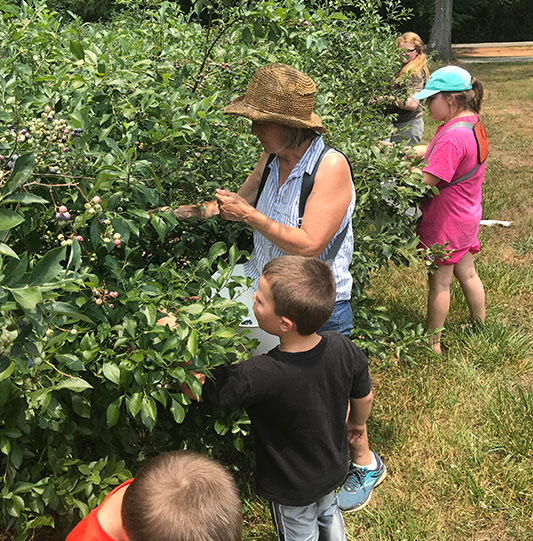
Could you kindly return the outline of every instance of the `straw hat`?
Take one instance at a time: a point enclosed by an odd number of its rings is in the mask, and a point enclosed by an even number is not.
[[[299,128],[309,128],[322,133],[328,130],[323,126],[319,116],[313,112],[316,90],[316,86],[311,78],[299,71],[285,64],[275,63],[263,67],[256,70],[248,86],[245,94],[235,99],[224,108],[225,113],[243,116],[253,121],[274,122],[284,125]]]

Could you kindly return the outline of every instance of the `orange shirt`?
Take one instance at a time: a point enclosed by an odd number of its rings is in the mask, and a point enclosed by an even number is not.
[[[98,519],[98,512],[110,497],[122,488],[130,484],[133,480],[133,477],[115,488],[108,494],[100,505],[94,509],[83,519],[75,527],[67,536],[66,541],[116,541],[106,533],[102,527]]]

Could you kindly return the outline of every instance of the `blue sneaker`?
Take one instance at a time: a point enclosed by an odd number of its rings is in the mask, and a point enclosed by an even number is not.
[[[365,467],[363,468],[356,466],[351,460],[347,477],[337,496],[339,507],[342,511],[356,511],[366,506],[370,500],[373,488],[381,483],[386,476],[386,468],[381,459],[378,455],[374,453],[377,461],[377,469],[371,470]]]

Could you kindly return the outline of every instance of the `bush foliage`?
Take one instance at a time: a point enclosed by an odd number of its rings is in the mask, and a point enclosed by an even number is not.
[[[408,170],[403,151],[375,144],[390,132],[390,123],[368,99],[388,93],[398,59],[393,46],[394,24],[404,16],[388,1],[332,3],[310,12],[300,0],[280,2],[197,1],[189,14],[169,2],[123,2],[125,10],[105,24],[87,23],[70,14],[61,19],[42,2],[1,3],[0,49],[0,461],[3,483],[0,492],[1,521],[23,540],[32,528],[50,524],[63,531],[100,501],[109,488],[127,477],[145,457],[175,447],[201,449],[249,469],[245,448],[249,422],[243,412],[219,410],[192,403],[180,390],[184,381],[200,392],[188,369],[208,372],[213,366],[245,358],[254,342],[236,330],[247,310],[239,302],[222,298],[217,292],[226,285],[231,291],[246,279],[229,277],[230,271],[245,255],[233,243],[244,234],[242,226],[220,220],[178,222],[170,213],[147,213],[153,207],[208,200],[217,186],[238,189],[261,152],[245,121],[225,118],[220,108],[244,90],[255,68],[276,60],[290,64],[311,75],[318,85],[317,110],[330,130],[327,139],[351,158],[358,202],[355,216],[354,303],[357,314],[354,338],[369,352],[381,352],[376,336],[388,334],[386,313],[364,295],[372,271],[390,263],[403,264],[412,260],[416,241],[406,209],[425,192],[420,183]],[[395,328],[398,335],[397,355],[421,330]],[[167,311],[177,317],[177,329],[157,325],[157,318]]]

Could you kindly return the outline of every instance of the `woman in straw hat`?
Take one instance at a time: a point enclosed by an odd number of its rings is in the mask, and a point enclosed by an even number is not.
[[[316,87],[312,79],[301,72],[284,64],[276,63],[258,69],[254,74],[245,93],[225,107],[225,113],[246,117],[252,121],[252,133],[259,139],[264,151],[255,167],[237,193],[222,189],[216,189],[215,200],[199,205],[184,205],[173,211],[178,218],[193,216],[208,217],[219,214],[225,219],[244,222],[253,228],[254,249],[245,267],[246,274],[255,279],[255,287],[266,262],[283,255],[299,255],[318,258],[329,262],[336,281],[336,303],[332,316],[319,331],[334,330],[349,335],[353,325],[353,318],[350,306],[352,279],[349,269],[353,252],[353,236],[351,219],[355,203],[355,195],[349,163],[343,154],[325,145],[321,135],[327,131],[314,109]],[[350,446],[351,460],[349,474],[339,495],[340,509],[353,511],[364,507],[370,498],[372,490],[384,477],[386,470],[379,456],[369,450],[366,426],[362,426],[360,435]],[[302,184],[305,175],[317,171],[301,220],[299,207]]]
[[[352,279],[349,269],[353,252],[353,238],[351,218],[354,209],[355,197],[349,164],[340,152],[330,148],[322,157],[325,145],[321,135],[327,131],[318,115],[313,112],[316,88],[312,79],[301,72],[284,64],[276,63],[257,69],[245,93],[225,107],[224,112],[248,118],[252,121],[251,131],[259,140],[264,150],[255,167],[237,193],[217,188],[214,200],[198,205],[184,205],[172,211],[180,219],[192,216],[209,217],[218,214],[228,220],[245,222],[252,227],[254,248],[250,259],[245,266],[246,274],[255,279],[254,288],[265,264],[276,257],[289,254],[328,259],[331,255],[333,246],[336,253],[331,265],[337,286],[336,310],[322,330],[334,330],[349,335],[353,324],[349,300],[351,295]],[[318,164],[315,179],[301,220],[299,214],[300,194],[304,173],[311,173]],[[258,194],[264,171],[267,180]]]

